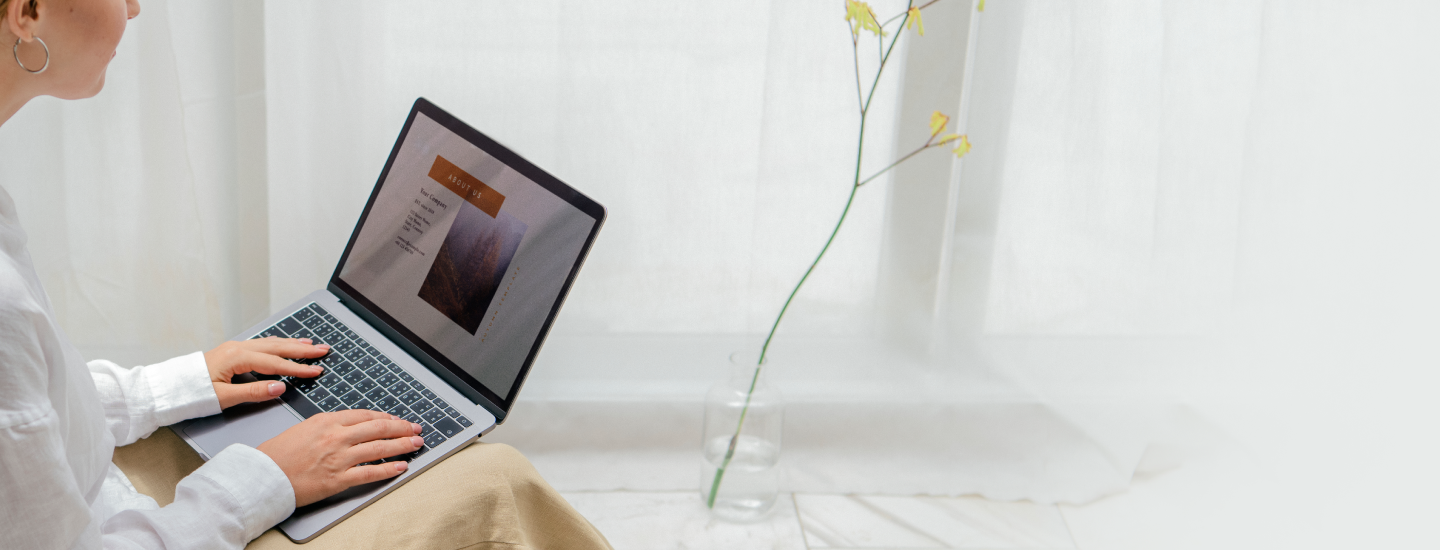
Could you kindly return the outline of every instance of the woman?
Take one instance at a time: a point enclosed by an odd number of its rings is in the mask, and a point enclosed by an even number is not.
[[[237,404],[269,399],[285,391],[280,382],[231,383],[233,375],[250,372],[312,377],[321,371],[286,359],[323,357],[329,350],[306,339],[270,339],[235,342],[154,365],[126,370],[104,360],[85,363],[60,330],[31,262],[12,199],[0,189],[0,490],[0,548],[132,547],[147,548],[269,548],[293,545],[271,527],[300,507],[359,484],[391,478],[406,470],[406,463],[359,464],[416,450],[420,426],[381,412],[356,410],[316,415],[255,448],[233,445],[204,464],[167,429],[137,444],[163,425],[211,414]],[[555,493],[517,452],[503,445],[472,445],[309,543],[310,548],[552,548],[609,548],[603,537]],[[0,0],[0,42],[13,45],[14,63],[0,63],[0,125],[34,97],[48,95],[70,100],[97,95],[127,23],[140,12],[138,0]],[[163,507],[136,490],[137,485],[154,495],[173,502]]]

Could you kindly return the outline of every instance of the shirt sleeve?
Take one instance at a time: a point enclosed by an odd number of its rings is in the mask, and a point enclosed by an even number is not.
[[[101,528],[103,548],[195,548],[238,549],[293,513],[295,501],[292,486],[282,470],[265,454],[248,446],[236,444],[225,449],[177,484],[175,502],[162,508],[145,510],[135,509],[121,511],[107,520]]]
[[[117,446],[124,446],[148,436],[161,426],[169,425],[183,420],[217,414],[221,410],[202,352],[196,352],[157,364],[126,369],[106,360],[90,361],[87,365],[100,397],[108,428],[114,436]]]
[[[47,403],[29,402],[8,402],[5,411],[0,411],[0,437],[4,438],[0,450],[0,484],[5,498],[0,499],[0,548],[61,548],[70,546],[85,535],[91,519],[90,508],[69,468],[57,414]],[[95,533],[90,530],[89,535],[93,540]]]

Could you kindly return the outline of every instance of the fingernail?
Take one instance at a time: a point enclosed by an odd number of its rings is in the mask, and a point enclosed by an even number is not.
[[[412,428],[414,433],[417,434],[421,433],[422,429],[421,425],[417,423],[412,423]]]
[[[285,392],[285,384],[281,382],[271,382],[268,386],[268,391],[269,395],[274,396],[278,396]]]
[[[313,340],[308,338],[301,338],[297,339],[302,343],[307,344],[313,344]]]
[[[394,420],[399,420],[399,417],[395,415],[391,415],[391,419]]]
[[[393,463],[397,472],[405,472],[408,468],[408,463],[401,461],[393,462]]]
[[[423,439],[417,436],[412,436],[410,439],[414,447],[418,448],[423,445],[424,442]]]
[[[322,350],[327,350],[331,349],[331,346],[327,344],[319,344],[315,346],[315,347]]]
[[[323,367],[322,367],[318,365],[312,365],[311,367],[311,371],[318,374],[319,373],[323,371]]]

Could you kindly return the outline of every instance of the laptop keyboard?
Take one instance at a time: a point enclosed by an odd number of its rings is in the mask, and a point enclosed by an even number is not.
[[[366,409],[386,412],[422,426],[423,447],[412,453],[384,459],[374,463],[412,459],[437,446],[472,425],[471,421],[328,313],[313,302],[253,337],[309,338],[316,344],[330,344],[331,352],[322,358],[293,360],[302,364],[319,364],[325,369],[319,378],[304,378],[256,374],[258,378],[283,380],[296,391],[287,391],[281,398],[306,418],[324,412],[352,409]]]

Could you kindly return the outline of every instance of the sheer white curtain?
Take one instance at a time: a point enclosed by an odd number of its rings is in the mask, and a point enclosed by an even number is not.
[[[1304,508],[1320,533],[1335,525],[1397,525],[1439,486],[1430,464],[1437,449],[1415,437],[1435,419],[1432,340],[1435,333],[1440,219],[1434,216],[1440,172],[1428,152],[1440,147],[1439,79],[1429,67],[1440,42],[1433,30],[1440,16],[1432,2],[1384,2],[1359,10],[1336,2],[1014,2],[991,2],[980,23],[969,130],[976,149],[965,160],[953,247],[955,260],[947,317],[955,364],[1008,379],[1090,437],[1116,462],[1124,464],[1149,444],[1153,467],[1169,466],[1175,441],[1146,424],[1181,403],[1259,456],[1266,475],[1321,512]],[[1056,456],[1059,449],[1034,447],[1028,456]]]
[[[263,81],[254,66],[236,62],[249,51],[259,54],[259,4],[146,1],[143,16],[132,21],[111,65],[104,91],[94,99],[70,102],[41,97],[24,108],[0,130],[4,157],[0,164],[0,180],[17,203],[36,263],[56,310],[70,337],[90,355],[131,363],[151,362],[213,345],[264,312],[265,257],[244,233],[263,226],[263,199],[257,204],[253,191],[264,189],[253,168],[255,138],[263,139],[263,128],[247,122],[263,112]]]
[[[723,5],[565,2],[517,3],[438,2],[415,5],[333,3],[269,4],[266,12],[272,247],[271,305],[279,306],[326,282],[414,98],[424,95],[608,206],[611,215],[562,318],[563,329],[579,333],[754,333],[762,330],[838,215],[853,168],[855,101],[846,26],[833,3],[790,4],[757,0]],[[797,330],[860,332],[868,326],[864,313],[873,301],[884,192],[879,186],[857,209],[846,238],[804,298],[822,315],[796,316]],[[885,123],[872,138],[877,161],[891,150]]]

